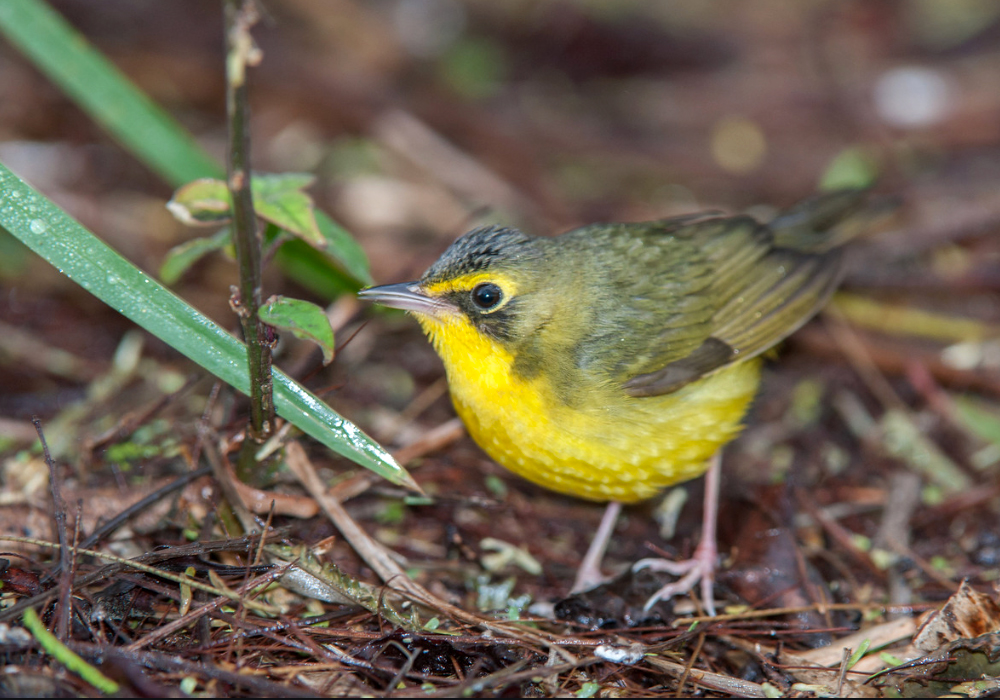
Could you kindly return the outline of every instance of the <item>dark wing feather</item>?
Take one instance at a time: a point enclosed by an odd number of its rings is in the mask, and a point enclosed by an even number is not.
[[[636,397],[662,395],[670,393],[726,365],[734,359],[733,347],[715,337],[709,337],[694,351],[685,357],[670,363],[656,372],[638,375],[625,382],[624,386],[628,394]]]
[[[686,224],[682,235],[693,246],[677,264],[708,268],[709,283],[694,293],[709,301],[712,308],[710,319],[696,319],[688,326],[675,326],[647,336],[655,347],[640,348],[622,386],[633,397],[668,394],[737,360],[745,360],[760,355],[800,327],[824,305],[841,277],[841,256],[839,250],[830,250],[830,241],[843,234],[838,224],[857,206],[862,196],[857,191],[828,194],[799,206],[775,220],[773,229],[745,217],[718,218]],[[810,226],[810,206],[817,212]],[[677,336],[685,339],[682,345],[672,342]],[[679,348],[686,349],[682,356],[676,356]]]

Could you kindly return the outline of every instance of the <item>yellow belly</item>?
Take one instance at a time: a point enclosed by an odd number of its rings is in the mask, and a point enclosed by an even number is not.
[[[594,386],[593,400],[573,408],[558,400],[543,373],[530,381],[522,381],[510,373],[512,358],[494,343],[482,338],[474,329],[420,319],[444,362],[454,405],[474,440],[499,464],[541,486],[589,500],[632,502],[651,497],[663,487],[697,477],[705,471],[707,460],[740,431],[742,418],[758,386],[760,367],[758,359],[736,364],[665,396],[633,398],[616,387]]]

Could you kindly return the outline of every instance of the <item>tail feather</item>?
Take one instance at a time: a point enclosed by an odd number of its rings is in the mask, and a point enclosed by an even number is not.
[[[844,189],[816,195],[781,213],[770,222],[769,226],[774,233],[776,246],[806,253],[823,253],[840,247],[863,231],[870,228],[872,219],[884,212],[885,202],[875,203],[868,189]]]

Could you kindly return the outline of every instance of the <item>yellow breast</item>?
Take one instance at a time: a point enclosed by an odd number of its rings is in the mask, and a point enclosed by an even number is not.
[[[743,416],[759,382],[760,364],[756,359],[736,364],[664,396],[636,398],[628,396],[617,386],[594,385],[585,406],[570,407],[557,398],[543,371],[532,380],[523,380],[511,373],[513,358],[502,347],[476,330],[466,319],[457,315],[444,318],[417,317],[444,362],[453,403],[473,439],[499,464],[531,481],[555,491],[597,501],[635,502],[655,495],[663,487],[697,477],[705,471],[707,460],[739,432]]]

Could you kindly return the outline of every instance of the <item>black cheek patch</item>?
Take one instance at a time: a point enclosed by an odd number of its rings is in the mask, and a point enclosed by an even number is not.
[[[506,344],[513,341],[513,316],[508,306],[493,312],[480,312],[471,317],[481,332],[498,341]]]

